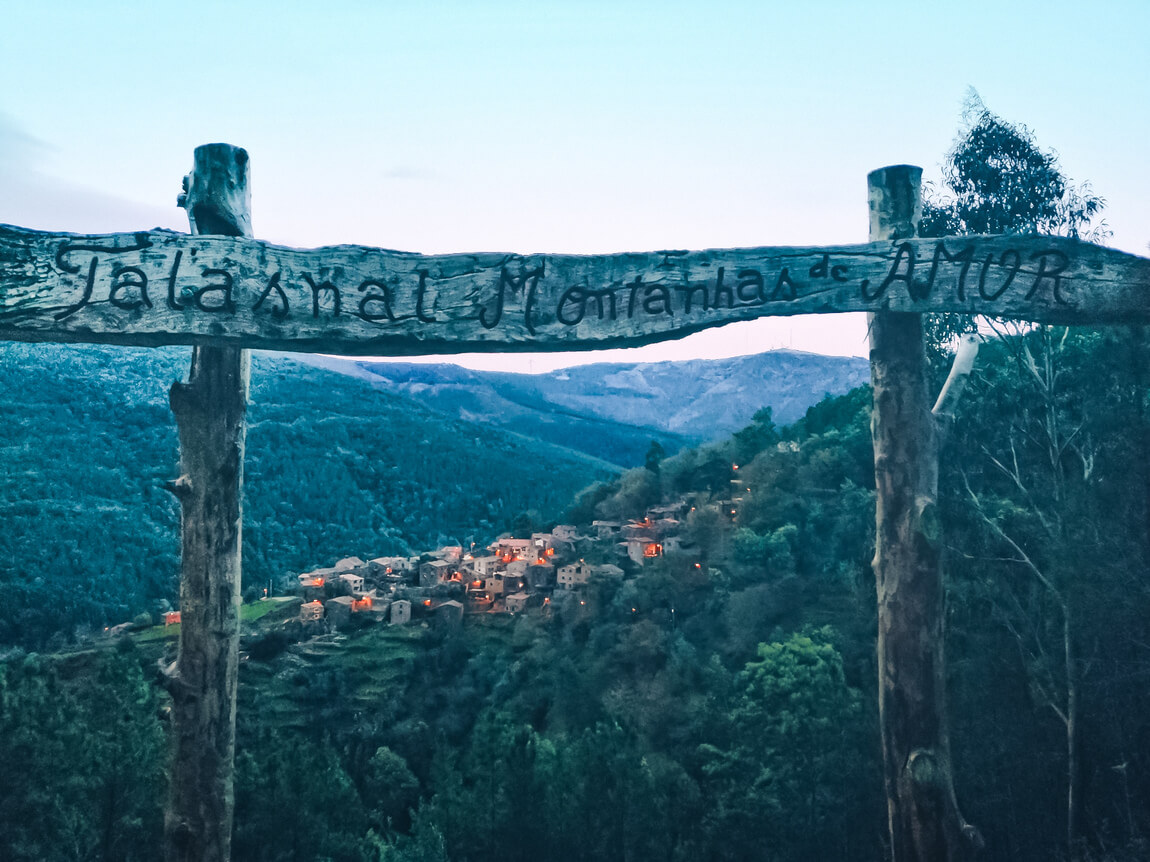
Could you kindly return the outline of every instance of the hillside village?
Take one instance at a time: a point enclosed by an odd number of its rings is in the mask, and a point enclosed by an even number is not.
[[[559,524],[549,532],[534,532],[528,537],[503,536],[482,549],[447,546],[416,556],[391,556],[365,560],[354,556],[339,560],[335,565],[298,574],[296,583],[285,583],[285,588],[302,596],[298,620],[305,636],[335,629],[352,622],[377,621],[400,625],[419,619],[450,626],[459,625],[467,614],[512,614],[548,610],[551,605],[583,601],[583,590],[596,578],[623,578],[646,563],[667,553],[691,554],[692,546],[683,533],[685,517],[693,508],[690,501],[683,498],[676,503],[649,508],[640,519],[625,521],[596,520],[583,530],[571,524]]]

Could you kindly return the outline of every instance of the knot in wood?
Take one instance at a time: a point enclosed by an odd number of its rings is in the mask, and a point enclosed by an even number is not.
[[[946,777],[945,770],[933,751],[929,749],[916,749],[909,754],[907,761],[906,768],[912,782],[920,787],[939,788],[944,786]]]
[[[178,381],[173,382],[169,390],[169,404],[174,414],[179,417],[202,409],[203,400],[197,388],[191,384]]]
[[[192,491],[192,483],[190,479],[187,475],[183,475],[173,480],[168,480],[163,483],[163,488],[171,493],[178,498],[182,499],[190,495]]]
[[[964,839],[975,851],[979,851],[985,848],[985,840],[978,828],[968,823],[964,823],[961,829],[961,833]]]
[[[942,526],[936,502],[932,499],[924,497],[918,497],[915,502],[917,531],[924,541],[932,548],[936,548],[941,544],[942,532]]]

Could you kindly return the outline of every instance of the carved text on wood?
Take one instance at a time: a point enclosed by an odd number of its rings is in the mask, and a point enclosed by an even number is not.
[[[403,355],[438,352],[587,349],[649,343],[732,321],[775,315],[882,310],[984,314],[1061,324],[1150,321],[1150,260],[1063,238],[1029,236],[952,238],[823,248],[770,248],[634,253],[595,256],[484,254],[422,255],[351,246],[298,250],[245,239],[195,237],[163,231],[91,236],[45,233],[0,226],[0,339],[88,341],[129,344],[223,343],[299,351]]]

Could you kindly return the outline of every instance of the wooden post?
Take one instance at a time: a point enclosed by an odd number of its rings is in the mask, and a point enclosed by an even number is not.
[[[941,526],[936,504],[938,473],[938,436],[928,394],[921,314],[880,310],[870,315],[870,353],[874,404],[872,418],[877,493],[875,570],[878,602],[878,654],[880,726],[892,856],[893,862],[938,862],[971,858],[982,842],[978,832],[963,821],[954,796],[945,703],[943,587],[940,568]],[[870,241],[896,241],[913,237],[921,216],[920,167],[893,166],[869,174]]]
[[[173,699],[173,754],[165,829],[165,858],[171,862],[228,862],[234,805],[233,777],[238,658],[241,561],[242,482],[249,369],[249,351],[235,347],[196,346],[193,351],[188,383],[173,383],[169,400],[179,428],[181,477],[167,485],[181,501],[181,630],[177,663],[170,674]],[[186,179],[179,205],[187,207],[192,233],[251,237],[247,151],[223,143],[197,147],[193,171]]]

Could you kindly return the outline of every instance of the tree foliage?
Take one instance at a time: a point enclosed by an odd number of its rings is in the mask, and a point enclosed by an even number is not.
[[[1094,225],[1106,202],[1094,193],[1088,183],[1074,184],[1063,174],[1055,152],[1042,150],[1028,127],[1008,122],[989,110],[972,89],[964,105],[962,129],[943,166],[942,190],[927,199],[919,232],[923,236],[1038,233],[1101,241],[1110,235],[1104,221]]]
[[[96,657],[84,654],[64,659],[17,654],[0,664],[0,761],[4,766],[0,790],[0,857],[15,862],[61,862],[75,860],[145,860],[154,859],[161,835],[161,812],[157,801],[163,798],[166,748],[158,713],[161,699],[145,677],[131,648]]]
[[[1018,655],[1010,673],[998,676],[1029,693],[1039,722],[1053,731],[1046,759],[1061,763],[1062,775],[1053,774],[1043,792],[1062,787],[1061,852],[1074,859],[1104,844],[1105,819],[1088,822],[1085,806],[1089,717],[1096,714],[1091,679],[1114,653],[1098,654],[1104,641],[1119,654],[1129,651],[1116,636],[1127,624],[1095,630],[1104,618],[1116,621],[1114,597],[1129,590],[1131,572],[1143,566],[1147,517],[1145,382],[1139,371],[1145,364],[1141,332],[1019,326],[990,320],[983,327],[991,334],[960,412],[943,485],[956,554],[951,565],[952,598],[986,608]],[[1105,202],[1085,184],[1075,186],[1063,173],[1054,154],[1040,148],[1029,130],[996,117],[973,94],[968,101],[965,128],[944,166],[945,195],[927,202],[923,233],[1047,233],[1102,242],[1110,233],[1099,218]],[[947,319],[936,325],[936,340],[945,343],[956,327]],[[970,622],[973,637],[989,637],[981,619]],[[1118,485],[1127,489],[1124,502],[1110,494]],[[1014,740],[1020,750],[1033,750],[1033,744]],[[1127,840],[1137,833],[1127,816]],[[1033,840],[1050,843],[1050,831]]]
[[[873,470],[867,438],[868,392],[863,390],[817,404],[802,421],[749,448],[747,436],[664,459],[654,490],[663,503],[690,494],[698,511],[711,511],[712,494],[729,495],[734,462],[744,490],[735,520],[713,517],[706,563],[693,551],[665,555],[620,578],[594,579],[582,596],[554,596],[550,611],[471,621],[455,633],[401,627],[360,630],[340,641],[252,654],[241,666],[235,847],[237,858],[375,860],[601,860],[883,859],[874,678],[873,491],[862,479]],[[987,347],[943,464],[947,531],[951,537],[950,628],[952,742],[964,806],[988,839],[987,860],[1040,860],[1063,853],[1063,728],[1034,681],[1036,666],[1005,622],[1019,609],[1042,612],[1045,598],[979,518],[961,479],[965,469],[971,487],[1040,565],[1053,561],[1042,522],[986,454],[1015,441],[1021,466],[1039,465],[1045,455],[1025,446],[1017,424],[1042,411],[1003,341]],[[1092,481],[1073,484],[1075,518],[1096,513],[1083,553],[1066,558],[1065,577],[1082,580],[1077,621],[1090,671],[1082,677],[1084,835],[1097,859],[1136,859],[1150,808],[1146,738],[1149,598],[1144,586],[1140,497],[1146,473],[1134,469],[1138,386],[1119,338],[1084,333],[1063,344],[1059,404],[1091,418],[1076,440],[1096,442]],[[120,676],[63,660],[12,656],[0,664],[0,745],[7,760],[31,767],[0,787],[0,854],[9,859],[148,858],[151,852],[75,855],[58,836],[96,836],[96,823],[111,822],[114,847],[152,848],[158,840],[163,755],[157,714],[163,702],[139,673],[144,658],[110,649],[103,654]],[[126,819],[99,820],[93,802],[111,786]],[[1055,630],[1033,612],[1024,633],[1049,652]],[[133,760],[97,729],[118,725],[127,714],[125,750],[154,753]],[[126,797],[106,758],[117,758],[138,777]],[[78,705],[89,688],[96,704],[137,704],[122,713]]]

